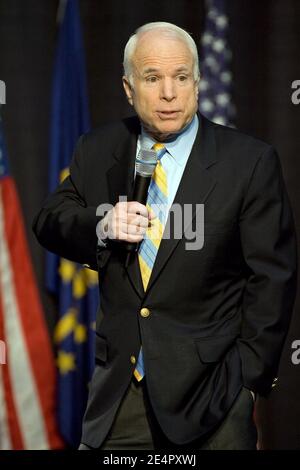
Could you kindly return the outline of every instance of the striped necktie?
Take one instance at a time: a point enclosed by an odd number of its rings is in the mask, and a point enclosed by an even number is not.
[[[138,256],[144,290],[147,289],[148,284],[162,237],[166,220],[166,209],[168,198],[167,176],[161,162],[161,158],[165,154],[166,150],[165,146],[161,143],[157,143],[152,147],[157,153],[157,162],[149,187],[146,207],[152,209],[156,215],[155,219],[151,221],[151,226],[147,229],[143,240],[140,246]],[[134,374],[138,381],[142,380],[145,373],[144,368],[142,349],[141,348]]]

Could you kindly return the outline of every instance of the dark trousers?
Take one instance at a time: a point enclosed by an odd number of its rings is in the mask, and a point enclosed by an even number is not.
[[[199,450],[256,450],[257,432],[253,417],[254,402],[249,390],[243,387],[241,391],[223,422],[208,438],[202,439],[198,439],[186,445],[180,445],[170,442],[161,429],[157,421],[151,406],[147,391],[146,384],[144,379],[139,383],[133,378],[123,398],[111,428],[105,440],[98,450],[164,450],[169,449],[186,450],[190,449]],[[80,450],[90,450],[90,448],[81,443]]]

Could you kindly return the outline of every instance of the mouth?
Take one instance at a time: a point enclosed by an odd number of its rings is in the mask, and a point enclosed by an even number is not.
[[[179,110],[168,110],[160,111],[161,110],[157,111],[158,116],[162,119],[173,119],[177,118],[177,117],[180,112]]]

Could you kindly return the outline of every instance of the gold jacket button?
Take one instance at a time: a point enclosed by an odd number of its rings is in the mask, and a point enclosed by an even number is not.
[[[136,363],[136,359],[134,355],[130,356],[130,361],[133,365],[134,364]]]
[[[144,309],[143,307],[140,311],[141,316],[145,318],[149,316],[150,315],[150,311],[149,309],[144,307]]]

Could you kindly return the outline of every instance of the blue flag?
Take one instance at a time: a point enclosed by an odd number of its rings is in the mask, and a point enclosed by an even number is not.
[[[225,8],[226,4],[225,0],[205,0],[206,14],[205,29],[201,39],[200,70],[201,75],[199,99],[199,109],[206,117],[214,122],[225,125],[233,125],[235,110],[232,101],[232,74],[230,69],[231,53],[227,37],[228,31],[228,19]]]
[[[89,382],[94,368],[94,350],[95,314],[98,303],[98,284],[97,273],[84,268],[80,265],[47,253],[47,262],[46,283],[49,290],[57,295],[59,308],[59,318],[56,326],[54,339],[57,349],[58,387],[58,420],[60,433],[69,446],[77,448],[80,441],[82,417],[86,406]],[[90,129],[86,84],[84,52],[80,22],[80,14],[77,0],[68,0],[60,4],[64,9],[59,28],[54,70],[51,116],[50,151],[50,169],[49,188],[51,193],[67,175],[71,157],[78,137]]]

